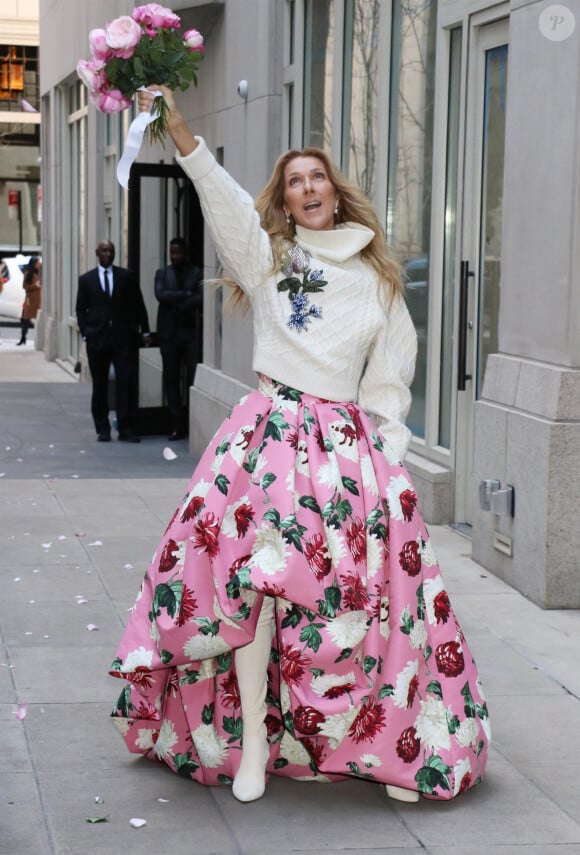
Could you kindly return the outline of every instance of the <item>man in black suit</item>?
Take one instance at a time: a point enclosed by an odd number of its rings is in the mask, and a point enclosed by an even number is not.
[[[149,323],[143,297],[136,278],[129,270],[113,265],[116,249],[111,241],[101,241],[96,248],[98,266],[79,277],[76,311],[79,328],[83,339],[86,343],[88,361],[93,384],[91,407],[98,441],[107,442],[111,440],[111,429],[109,421],[108,386],[110,366],[114,364],[118,437],[119,441],[140,442],[135,430],[138,401],[138,350],[140,338],[147,344],[149,337]]]
[[[165,395],[171,418],[170,440],[182,439],[187,433],[187,391],[185,403],[182,399],[182,371],[184,366],[188,391],[193,383],[196,367],[202,356],[203,304],[202,268],[187,262],[187,243],[181,238],[174,238],[170,243],[170,265],[157,271],[155,275],[155,294],[159,303],[157,323],[157,333],[163,364],[163,380]]]

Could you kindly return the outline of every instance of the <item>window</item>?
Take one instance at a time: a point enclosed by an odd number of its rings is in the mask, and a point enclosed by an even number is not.
[[[375,196],[378,149],[377,128],[378,104],[378,76],[380,0],[347,0],[345,12],[343,108],[342,169],[371,199]]]
[[[432,156],[435,62],[436,0],[393,0],[391,55],[391,78],[388,167],[387,238],[401,258],[407,282],[407,300],[418,334],[419,345],[415,379],[412,387],[413,401],[407,423],[416,436],[425,437],[429,272],[431,212]]]
[[[304,92],[304,113],[303,117],[305,145],[316,146],[330,152],[332,145],[333,122],[332,116],[333,65],[334,61],[335,19],[333,0],[307,0],[305,20]]]

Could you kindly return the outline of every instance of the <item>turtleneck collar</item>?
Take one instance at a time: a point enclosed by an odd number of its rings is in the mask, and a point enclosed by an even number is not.
[[[296,224],[296,239],[299,246],[312,253],[315,257],[333,262],[343,262],[357,254],[374,238],[374,231],[361,224],[349,222],[338,226],[333,230],[311,230]]]

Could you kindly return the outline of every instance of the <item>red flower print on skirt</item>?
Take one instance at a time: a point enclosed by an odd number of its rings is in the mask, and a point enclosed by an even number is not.
[[[418,575],[421,569],[421,559],[419,551],[419,547],[417,541],[410,541],[405,543],[399,555],[399,560],[401,568],[411,577]]]
[[[465,664],[463,654],[459,643],[455,641],[451,641],[438,646],[435,651],[435,655],[438,671],[449,677],[454,677],[460,675],[464,670]]]
[[[404,730],[397,741],[396,750],[398,756],[406,763],[411,763],[415,761],[419,755],[421,744],[417,736],[416,728],[412,726]]]

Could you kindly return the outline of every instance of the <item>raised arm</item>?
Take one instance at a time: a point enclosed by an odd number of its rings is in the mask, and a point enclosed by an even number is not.
[[[205,223],[215,243],[218,255],[228,277],[234,280],[249,294],[266,279],[273,265],[269,236],[262,228],[252,197],[218,164],[202,138],[194,136],[177,109],[171,92],[164,87],[158,87],[163,93],[168,105],[167,122],[168,132],[178,148],[177,160],[194,184],[200,201]],[[140,110],[150,110],[153,102],[153,94],[148,90],[137,93]]]
[[[176,106],[172,91],[166,87],[156,85],[148,89],[138,91],[137,96],[138,107],[140,112],[150,112],[154,101],[153,90],[161,91],[167,106],[167,130],[181,156],[186,156],[197,148],[198,142]]]

